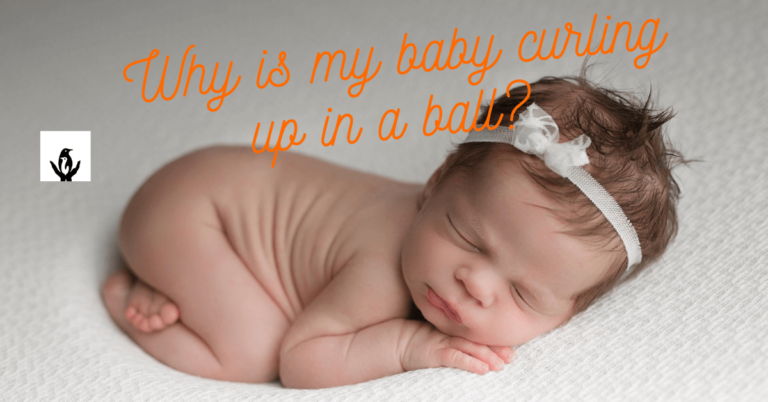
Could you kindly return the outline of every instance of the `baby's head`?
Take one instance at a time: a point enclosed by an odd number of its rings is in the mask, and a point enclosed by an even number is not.
[[[403,242],[402,263],[404,277],[415,303],[427,320],[444,333],[489,345],[519,345],[565,323],[618,283],[628,266],[628,255],[624,244],[613,225],[574,183],[549,169],[542,160],[505,143],[467,142],[458,145],[429,179],[419,201],[419,212]],[[642,262],[635,265],[629,279],[661,256],[677,232],[676,204],[680,192],[671,172],[673,165],[684,162],[680,154],[665,142],[661,127],[674,116],[670,110],[655,112],[650,105],[650,93],[647,101],[591,84],[582,71],[579,77],[546,77],[532,84],[530,98],[510,117],[511,111],[526,98],[527,87],[518,87],[493,102],[490,117],[486,106],[477,123],[494,126],[503,112],[500,127],[507,127],[534,102],[555,119],[563,143],[584,134],[592,139],[587,151],[589,164],[583,166],[617,202],[637,233],[642,252]]]

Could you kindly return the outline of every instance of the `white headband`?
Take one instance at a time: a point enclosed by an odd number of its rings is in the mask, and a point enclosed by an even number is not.
[[[633,226],[613,197],[587,172],[581,166],[590,163],[586,151],[592,140],[584,134],[568,142],[559,143],[559,129],[553,118],[533,102],[525,111],[521,113],[512,130],[505,127],[499,127],[493,130],[471,131],[464,142],[497,142],[510,144],[524,152],[541,158],[549,168],[561,176],[567,178],[583,192],[605,216],[615,229],[622,240],[628,255],[628,265],[621,279],[625,279],[629,275],[636,264],[640,263],[642,255],[638,236]]]

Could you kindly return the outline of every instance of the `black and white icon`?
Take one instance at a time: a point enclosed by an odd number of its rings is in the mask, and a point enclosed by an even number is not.
[[[72,158],[69,153],[73,149],[63,148],[59,156],[58,166],[52,161],[50,161],[52,167],[54,171],[59,177],[61,181],[72,181],[72,177],[76,174],[79,169],[80,165],[80,161],[77,162],[77,164],[73,169],[72,164],[73,166]]]
[[[90,131],[41,131],[41,181],[90,181]]]

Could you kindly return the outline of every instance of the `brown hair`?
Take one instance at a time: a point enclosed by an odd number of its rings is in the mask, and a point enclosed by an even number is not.
[[[590,162],[584,167],[616,200],[637,231],[642,251],[642,262],[636,266],[629,278],[633,278],[642,270],[661,256],[675,236],[678,229],[676,207],[680,191],[671,171],[675,165],[689,163],[663,138],[662,127],[675,116],[673,110],[654,110],[651,103],[651,91],[644,102],[630,94],[601,87],[590,82],[586,77],[589,68],[585,62],[578,77],[545,77],[531,84],[530,96],[510,119],[511,111],[526,98],[528,91],[525,86],[514,88],[494,101],[488,116],[489,105],[484,106],[476,124],[495,125],[503,113],[500,126],[509,126],[530,104],[534,102],[553,117],[559,128],[563,143],[585,133],[593,142],[587,150]],[[618,251],[625,248],[614,228],[591,201],[569,180],[554,173],[537,157],[525,154],[508,144],[484,142],[458,144],[431,179],[436,189],[455,173],[470,177],[485,163],[497,157],[517,159],[534,180],[557,200],[572,207],[569,215],[561,217],[574,229],[565,233],[598,241]],[[612,266],[600,282],[574,297],[573,315],[580,313],[618,283],[628,263],[625,255]],[[419,207],[427,195],[423,194]]]

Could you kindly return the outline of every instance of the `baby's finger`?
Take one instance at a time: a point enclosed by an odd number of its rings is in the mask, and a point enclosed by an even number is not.
[[[488,347],[507,363],[511,363],[516,357],[516,352],[513,348],[506,346],[490,346]]]
[[[452,337],[449,341],[450,346],[478,359],[486,363],[489,367],[495,371],[500,371],[503,367],[505,363],[495,352],[485,345],[475,343],[460,337]]]
[[[475,358],[456,349],[448,347],[437,350],[438,364],[445,367],[451,367],[483,375],[488,372],[489,366],[485,363]]]

